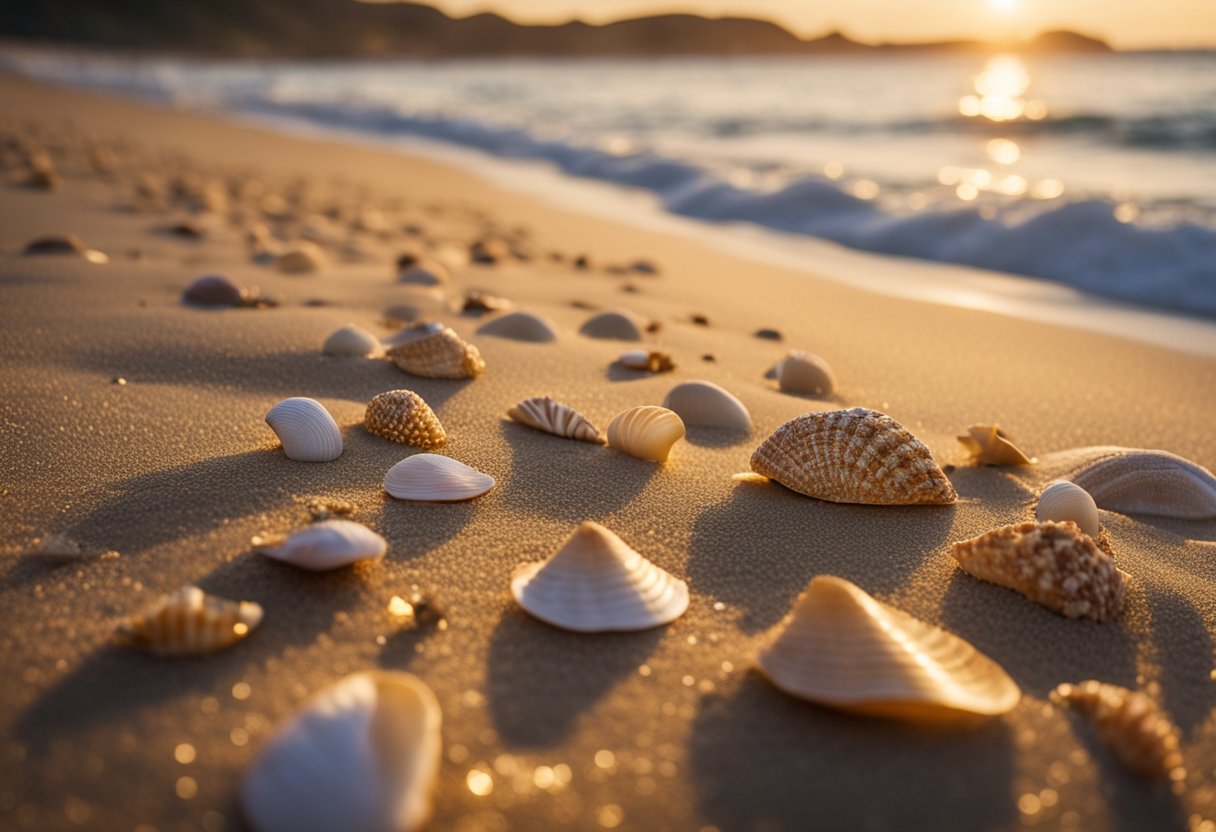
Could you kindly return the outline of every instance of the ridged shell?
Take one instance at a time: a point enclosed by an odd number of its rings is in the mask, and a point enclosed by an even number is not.
[[[280,544],[258,549],[261,554],[309,571],[324,571],[340,568],[359,561],[381,559],[387,550],[387,541],[377,533],[357,522],[346,520],[325,520],[306,527],[294,533]]]
[[[1077,685],[1061,684],[1053,693],[1052,700],[1069,704],[1086,714],[1091,720],[1099,736],[1120,762],[1133,772],[1148,778],[1168,777],[1175,781],[1184,780],[1186,775],[1179,747],[1178,731],[1155,703],[1145,694],[1090,679]]]
[[[547,343],[557,340],[557,334],[552,323],[545,318],[525,311],[518,311],[496,318],[481,326],[476,332],[480,335],[490,335],[520,341],[538,343]]]
[[[1033,460],[1024,454],[1000,429],[995,423],[987,425],[973,425],[968,428],[968,434],[957,436],[958,440],[966,449],[977,464],[1014,466],[1032,464]]]
[[[413,265],[400,274],[398,278],[398,283],[410,284],[431,287],[443,286],[450,280],[447,268],[436,260],[423,260]]]
[[[612,420],[607,429],[607,444],[613,448],[640,459],[657,462],[665,462],[673,445],[685,436],[685,427],[679,416],[669,409],[656,406],[638,406],[620,413]]]
[[[290,459],[307,462],[327,462],[338,458],[343,452],[343,441],[338,425],[325,407],[315,400],[304,397],[293,397],[280,402],[267,412],[265,419],[281,441],[284,454]]]
[[[663,405],[677,414],[685,424],[726,429],[750,434],[752,428],[751,417],[745,405],[728,391],[709,381],[693,380],[676,385],[666,396]]]
[[[439,455],[422,453],[402,460],[389,469],[384,478],[384,489],[393,497],[404,500],[434,502],[451,502],[469,500],[487,493],[495,484],[494,478],[452,458]]]
[[[584,322],[579,331],[585,336],[594,338],[633,341],[638,341],[642,339],[642,330],[640,325],[630,313],[623,311],[607,311],[595,315]]]
[[[316,245],[308,241],[300,241],[276,257],[275,264],[278,270],[286,274],[304,274],[317,272],[325,268],[327,264],[326,258],[322,250]]]
[[[203,305],[241,307],[246,305],[250,295],[248,289],[238,282],[221,275],[210,274],[202,276],[193,281],[183,294],[183,299],[188,302]]]
[[[1166,451],[1112,448],[1108,454],[1073,472],[1068,479],[1088,491],[1099,507],[1118,512],[1137,513],[1186,519],[1216,519],[1216,477],[1204,467]]]
[[[441,765],[441,710],[433,692],[416,677],[399,672],[375,671],[352,674],[317,693],[299,712],[281,725],[264,745],[243,779],[240,798],[244,814],[255,832],[412,832],[427,824],[433,811],[432,796]]]
[[[863,408],[804,414],[782,425],[752,454],[751,469],[801,494],[833,502],[884,505],[947,504],[955,502],[958,495],[925,446],[891,417]]]
[[[513,420],[532,428],[558,436],[598,444],[605,444],[605,440],[591,423],[575,410],[548,397],[535,397],[524,400],[510,409],[507,414]]]
[[[690,600],[687,585],[633,550],[612,532],[598,523],[584,521],[553,556],[544,561],[521,565],[513,572],[511,588],[515,600],[530,614],[552,625],[577,632],[632,631],[648,629],[670,623],[686,611]]]
[[[345,357],[373,357],[380,353],[381,348],[379,339],[373,334],[356,325],[349,324],[331,333],[326,339],[322,348],[322,352],[327,355]]]
[[[671,356],[663,352],[642,350],[629,350],[621,354],[618,359],[619,364],[626,367],[653,373],[669,372],[675,369]]]
[[[476,347],[463,341],[455,331],[447,328],[394,347],[387,352],[397,367],[404,371],[420,377],[456,379],[474,378],[484,373],[485,363]]]
[[[776,686],[791,695],[836,708],[877,716],[938,720],[954,717],[995,716],[1012,710],[1020,700],[1020,689],[1002,668],[963,639],[880,602],[850,582],[830,575],[814,578],[781,624],[777,625],[757,655],[757,665]]]
[[[395,442],[425,449],[442,447],[447,441],[446,433],[434,412],[420,396],[412,391],[402,389],[384,392],[374,397],[367,406],[364,419],[365,428],[371,433]]]
[[[119,628],[119,636],[124,643],[145,649],[160,656],[185,656],[205,654],[228,647],[244,638],[258,626],[263,616],[262,606],[252,602],[236,602],[208,595],[197,587],[189,586],[163,597],[153,606],[134,616]]]
[[[836,382],[834,374],[826,361],[817,355],[795,349],[777,366],[777,378],[779,389],[784,392],[800,395],[830,396],[836,389]]]
[[[963,570],[976,577],[1019,592],[1031,600],[1070,618],[1085,618],[1100,622],[1114,619],[1121,612],[1125,591],[1124,574],[1116,568],[1114,561],[1072,522],[1049,522],[1030,522],[1000,528],[975,538],[953,544],[950,552]]]
[[[1036,508],[1036,520],[1041,521],[1072,521],[1086,534],[1096,539],[1100,533],[1100,522],[1097,507],[1092,497],[1082,488],[1071,482],[1065,481],[1056,481],[1049,484],[1040,495]]]

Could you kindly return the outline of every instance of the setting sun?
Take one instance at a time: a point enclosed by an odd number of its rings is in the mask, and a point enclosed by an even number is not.
[[[1002,12],[1012,12],[1019,6],[1019,0],[986,0],[988,6],[994,10]]]

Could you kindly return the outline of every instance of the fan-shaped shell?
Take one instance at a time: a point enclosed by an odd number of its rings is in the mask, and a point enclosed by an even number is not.
[[[369,403],[365,412],[364,424],[368,432],[395,442],[427,449],[442,447],[447,441],[446,433],[434,412],[420,396],[412,391],[402,389],[384,392],[374,397]]]
[[[613,448],[640,459],[657,462],[665,462],[673,445],[685,436],[685,427],[679,416],[669,409],[656,406],[638,406],[622,412],[612,420],[607,429],[607,444]]]
[[[398,283],[410,284],[431,287],[443,286],[450,280],[447,268],[440,262],[433,260],[423,260],[411,266],[401,273],[398,278]]]
[[[267,412],[265,419],[281,441],[284,454],[290,459],[307,462],[327,462],[338,458],[343,450],[342,437],[337,424],[326,408],[314,399],[303,397],[293,397],[280,402]]]
[[[304,274],[317,272],[325,268],[327,264],[326,258],[320,247],[310,241],[302,240],[276,257],[275,263],[278,270],[286,274]]]
[[[967,450],[977,464],[998,465],[1029,465],[1034,461],[1021,451],[1000,429],[997,424],[977,425],[968,427],[968,434],[957,436],[958,440]]]
[[[675,385],[667,395],[663,404],[678,415],[685,424],[727,429],[747,433],[751,433],[752,423],[750,415],[745,405],[728,391],[710,381],[694,380]]]
[[[591,423],[575,410],[548,397],[535,397],[524,400],[510,409],[507,414],[513,420],[532,428],[558,436],[599,444],[605,444],[605,440]]]
[[[275,730],[244,777],[240,796],[244,814],[256,832],[415,832],[427,823],[432,813],[432,793],[440,770],[441,746],[441,709],[432,691],[416,677],[398,672],[376,671],[353,674],[317,693],[300,711]]]
[[[421,377],[455,379],[474,378],[484,373],[485,363],[476,347],[463,341],[454,330],[445,329],[393,347],[387,353],[396,366],[404,371]]]
[[[199,587],[189,586],[163,597],[152,606],[133,617],[119,628],[119,636],[124,643],[142,648],[161,656],[183,656],[204,654],[225,648],[244,638],[260,624],[263,614],[262,606],[252,602],[236,602],[207,595]]]
[[[1185,778],[1177,728],[1148,696],[1115,685],[1089,680],[1076,685],[1062,684],[1052,693],[1053,700],[1071,705],[1086,714],[1092,722],[1099,736],[1115,756],[1131,771],[1149,778],[1169,777],[1180,780]]]
[[[634,341],[642,340],[642,328],[634,316],[626,311],[605,311],[595,315],[584,322],[579,331],[585,336],[595,338]]]
[[[259,552],[267,556],[310,571],[325,571],[342,567],[360,561],[381,559],[387,550],[387,541],[378,534],[365,526],[354,521],[333,519],[315,523],[296,532],[278,545],[260,548]]]
[[[689,601],[688,586],[632,549],[615,534],[598,523],[584,521],[553,556],[544,561],[521,565],[513,573],[511,585],[512,594],[521,607],[534,616],[552,625],[579,632],[631,631],[647,629],[670,623],[686,611]]]
[[[1071,474],[1068,479],[1088,491],[1099,507],[1117,512],[1146,514],[1187,519],[1216,519],[1216,477],[1204,467],[1166,451],[1112,448],[1108,452]]]
[[[1056,481],[1049,484],[1040,495],[1036,508],[1036,520],[1041,521],[1072,521],[1086,534],[1096,539],[1100,533],[1100,523],[1097,507],[1092,497],[1082,488],[1071,482],[1065,481]]]
[[[891,417],[862,407],[853,409],[811,413],[797,417],[778,428],[753,454],[750,465],[754,471],[802,494],[834,502],[884,505],[949,504],[957,500],[956,492],[925,446]]]
[[[830,396],[836,389],[836,382],[834,374],[825,360],[818,355],[795,349],[777,366],[777,378],[779,389],[784,392],[800,395]]]
[[[188,302],[203,305],[240,307],[246,305],[250,295],[249,290],[238,282],[222,275],[209,274],[200,277],[193,281],[183,294],[183,299]]]
[[[523,311],[517,311],[494,319],[483,325],[476,331],[480,335],[489,335],[527,342],[542,343],[552,342],[557,339],[557,334],[552,323],[542,316]]]
[[[880,602],[850,582],[837,577],[819,576],[812,580],[783,622],[776,626],[757,656],[757,665],[776,686],[791,695],[836,708],[872,715],[927,719],[1000,715],[1013,709],[1020,699],[1020,689],[1002,668],[963,639]]]
[[[391,496],[405,500],[435,502],[449,502],[469,500],[487,493],[495,484],[494,478],[452,458],[439,455],[423,453],[402,460],[388,470],[384,479],[384,488]]]
[[[622,353],[618,359],[618,363],[625,367],[655,373],[668,372],[674,370],[675,366],[670,355],[659,351],[637,350],[630,350]]]
[[[330,334],[324,342],[322,350],[325,355],[348,357],[373,357],[379,354],[381,350],[380,341],[375,335],[356,325],[348,324]]]

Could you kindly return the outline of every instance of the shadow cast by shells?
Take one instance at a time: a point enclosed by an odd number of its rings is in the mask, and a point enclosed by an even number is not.
[[[1193,731],[1205,721],[1216,704],[1216,686],[1210,676],[1214,653],[1212,634],[1200,613],[1185,597],[1164,587],[1158,587],[1150,583],[1146,588],[1151,615],[1154,657],[1164,681],[1161,687],[1161,703],[1169,717],[1179,728],[1184,739],[1189,739]]]
[[[981,500],[993,510],[1021,512],[1026,505],[1030,505],[1030,515],[1033,515],[1033,506],[1036,501],[1036,493],[1019,479],[1007,468],[962,464],[954,467],[947,475],[960,498]]]
[[[429,503],[398,500],[384,494],[382,504],[373,510],[376,520],[371,523],[389,542],[388,560],[412,559],[432,551],[457,535],[471,521],[484,497],[465,502],[453,503]]]
[[[622,365],[614,360],[605,370],[605,378],[611,382],[623,382],[640,381],[652,378],[655,374],[642,370],[635,369]],[[627,349],[627,346],[622,346],[622,350]]]
[[[694,445],[709,448],[725,448],[745,443],[751,438],[750,434],[744,431],[725,428],[694,425],[686,425],[686,431],[685,440]]]

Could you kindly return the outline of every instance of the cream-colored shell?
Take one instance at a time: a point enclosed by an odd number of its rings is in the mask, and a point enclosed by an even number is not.
[[[723,388],[709,381],[693,380],[676,385],[666,396],[663,405],[677,414],[686,425],[692,425],[726,429],[750,434],[752,428],[752,420],[746,407],[739,399]]]
[[[1036,506],[1035,516],[1038,521],[1072,521],[1086,534],[1096,539],[1100,533],[1100,521],[1097,507],[1092,497],[1082,488],[1071,482],[1060,480],[1051,483],[1043,490]]]
[[[380,535],[363,525],[354,521],[333,519],[312,524],[296,532],[279,544],[260,548],[259,553],[309,571],[324,571],[340,568],[359,561],[380,560],[387,550],[387,541]]]
[[[252,602],[236,602],[208,595],[196,586],[187,586],[158,600],[153,606],[132,617],[118,629],[119,637],[126,644],[142,648],[161,656],[184,656],[204,654],[228,647],[243,639],[259,625],[263,616],[262,606]]]
[[[1176,455],[1163,451],[1120,448],[1109,448],[1099,457],[1069,475],[1068,479],[1088,491],[1098,506],[1109,510],[1133,514],[1137,513],[1186,519],[1216,519],[1216,477],[1204,467]]]
[[[306,240],[297,243],[276,257],[275,263],[278,270],[286,274],[304,274],[318,272],[327,267],[327,259],[318,245]]]
[[[441,286],[449,282],[450,278],[447,268],[440,262],[433,260],[425,260],[415,264],[400,274],[398,278],[399,283],[433,287]]]
[[[977,464],[1014,466],[1033,464],[1032,460],[1005,435],[996,424],[978,424],[968,427],[968,435],[960,435],[956,438],[966,449]]]
[[[522,401],[510,409],[507,414],[513,420],[529,427],[558,436],[598,444],[605,444],[605,440],[597,429],[585,418],[575,410],[548,397],[534,397]]]
[[[267,412],[265,420],[280,439],[284,455],[293,460],[305,462],[327,462],[338,458],[343,452],[343,440],[337,423],[323,405],[313,399],[304,397],[293,397],[280,402]]]
[[[685,436],[685,427],[679,416],[667,408],[646,405],[631,408],[619,414],[612,420],[607,429],[607,444],[613,448],[640,459],[662,463],[667,460],[672,446]]]
[[[476,347],[462,340],[454,330],[446,328],[417,339],[400,344],[388,350],[388,355],[399,369],[420,377],[454,379],[475,378],[485,371],[485,363]]]
[[[631,313],[621,310],[598,313],[584,322],[579,331],[585,336],[594,338],[633,341],[642,341],[642,329],[638,321]]]
[[[830,396],[836,389],[835,375],[825,360],[818,355],[795,349],[777,366],[777,378],[780,391],[799,395]]]
[[[340,328],[329,335],[323,345],[322,352],[327,355],[345,357],[377,357],[381,352],[380,340],[372,333],[354,324],[350,324]]]
[[[541,343],[553,342],[558,338],[554,325],[546,318],[526,311],[516,311],[496,318],[481,326],[476,332],[480,335],[490,335],[524,342]]]
[[[404,500],[434,502],[449,502],[469,500],[487,493],[495,484],[494,478],[452,458],[434,454],[423,453],[407,457],[390,468],[384,479],[384,488],[391,496]]]

